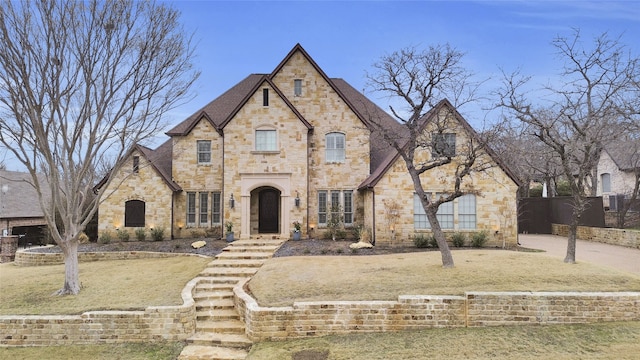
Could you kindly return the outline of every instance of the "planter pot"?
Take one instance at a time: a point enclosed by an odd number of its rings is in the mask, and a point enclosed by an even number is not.
[[[293,240],[295,240],[296,241],[301,239],[301,232],[295,232],[294,230],[293,235]]]
[[[233,242],[234,240],[234,234],[233,232],[229,232],[227,233],[226,234],[226,242]]]

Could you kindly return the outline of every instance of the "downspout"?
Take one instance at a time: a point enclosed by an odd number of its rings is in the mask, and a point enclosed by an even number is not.
[[[172,191],[171,198],[171,236],[170,236],[172,240],[175,238],[174,235],[174,229],[175,225],[174,220],[174,214],[175,210],[174,206],[175,196],[176,191]]]
[[[376,204],[375,197],[375,190],[372,186],[371,188],[372,196],[372,232],[371,237],[372,235],[372,240],[371,244],[375,246],[376,240],[376,211],[375,204]]]
[[[310,207],[309,207],[310,189],[310,142],[313,129],[309,129],[307,136],[307,143],[306,141],[307,152],[306,177],[306,197],[305,201],[306,209],[306,228],[307,238],[309,239],[311,238],[310,233],[309,221],[310,217]]]

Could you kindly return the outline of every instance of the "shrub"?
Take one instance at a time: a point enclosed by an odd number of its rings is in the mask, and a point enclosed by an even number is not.
[[[108,231],[104,231],[98,239],[98,243],[103,244],[107,244],[111,243],[112,240],[112,236],[110,232]]]
[[[122,242],[128,242],[130,237],[130,235],[128,231],[124,229],[117,229],[116,231],[118,239]]]
[[[436,238],[432,235],[428,237],[429,246],[433,248],[438,248],[438,244]]]
[[[191,237],[194,238],[204,238],[206,235],[206,233],[204,229],[193,229],[189,232],[191,232]]]
[[[217,239],[220,239],[222,236],[222,227],[220,226],[214,226],[206,229],[205,232],[206,237]]]
[[[344,230],[340,229],[336,229],[335,232],[335,238],[338,239],[345,239],[347,236],[347,232]]]
[[[151,228],[150,232],[151,234],[151,238],[155,241],[160,241],[164,240],[164,229],[162,228]]]
[[[413,239],[414,245],[418,248],[428,248],[430,245],[429,237],[426,236],[422,234],[418,234],[420,235],[415,235]]]
[[[145,241],[146,237],[146,229],[144,228],[136,228],[134,231],[135,236],[137,241]]]
[[[452,234],[451,238],[453,246],[456,247],[463,247],[465,244],[466,240],[466,236],[465,234],[456,232],[457,233]]]
[[[482,232],[475,233],[472,235],[471,242],[471,246],[475,248],[479,248],[483,247],[486,243],[488,239],[488,235],[486,231],[480,231]]]

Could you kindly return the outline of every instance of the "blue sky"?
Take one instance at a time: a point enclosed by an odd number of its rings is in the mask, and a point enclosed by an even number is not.
[[[493,76],[496,80],[487,82],[484,91],[489,92],[496,83],[500,66],[508,71],[520,68],[523,73],[533,75],[535,83],[544,84],[560,71],[560,64],[550,43],[556,36],[571,36],[573,28],[579,28],[586,41],[606,31],[615,36],[622,35],[622,41],[637,55],[640,51],[638,40],[640,33],[640,1],[340,1],[203,1],[166,1],[181,11],[185,30],[193,32],[196,46],[196,65],[202,73],[193,90],[196,97],[167,115],[166,121],[173,126],[193,113],[251,73],[267,73],[272,71],[296,43],[300,43],[329,76],[342,78],[358,89],[366,88],[365,72],[371,70],[371,65],[383,55],[411,45],[424,46],[447,43],[465,53],[464,64],[481,79]],[[460,109],[474,127],[480,127],[484,114],[478,109]],[[385,101],[374,94],[368,96],[384,107]],[[8,156],[4,160],[10,170],[17,168]],[[154,144],[168,139],[162,134]]]

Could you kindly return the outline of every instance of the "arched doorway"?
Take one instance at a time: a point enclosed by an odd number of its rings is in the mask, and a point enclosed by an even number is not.
[[[258,233],[280,233],[280,227],[280,191],[271,187],[266,187],[258,189]]]

